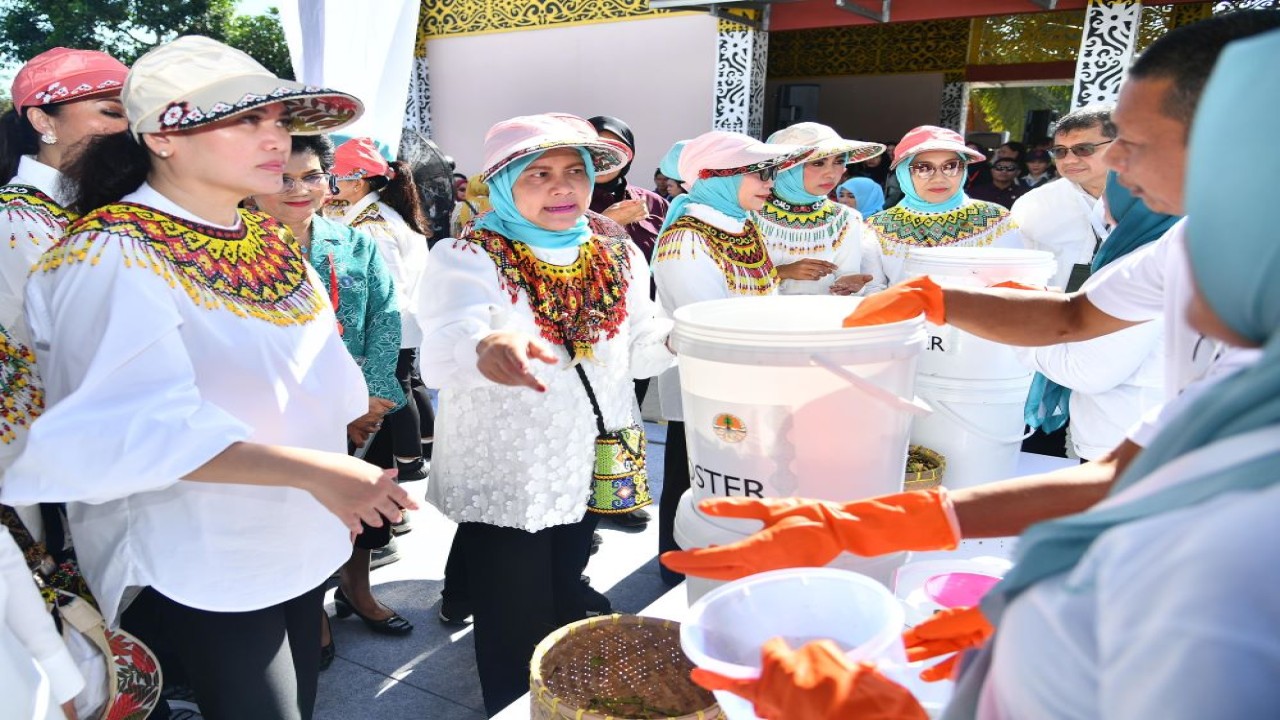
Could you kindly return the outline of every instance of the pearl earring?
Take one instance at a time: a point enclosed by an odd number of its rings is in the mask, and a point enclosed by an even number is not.
[[[167,151],[162,151],[158,152],[158,154],[162,159],[166,159],[169,157],[170,153]]]
[[[44,133],[40,136],[40,140],[45,144],[50,145],[54,145],[57,141],[56,136],[51,133]]]

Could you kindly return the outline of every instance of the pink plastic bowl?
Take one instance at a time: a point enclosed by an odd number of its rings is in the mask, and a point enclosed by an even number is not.
[[[964,572],[936,574],[924,582],[924,590],[927,597],[934,602],[947,608],[975,606],[985,594],[998,582],[1000,578],[983,574]]]

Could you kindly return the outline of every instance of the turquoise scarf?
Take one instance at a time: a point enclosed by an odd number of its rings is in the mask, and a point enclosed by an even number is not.
[[[804,184],[804,173],[805,165],[802,163],[777,174],[773,191],[774,195],[787,203],[801,205],[812,205],[825,199],[826,195],[814,195],[806,190]]]
[[[682,140],[675,143],[664,156],[660,162],[659,168],[663,175],[668,178],[680,182],[684,181],[680,178],[678,164],[681,152],[688,141]]]
[[[534,247],[549,249],[558,249],[578,246],[588,241],[592,235],[584,213],[571,228],[561,231],[553,231],[534,224],[520,214],[516,207],[513,195],[513,187],[521,172],[543,154],[535,153],[512,162],[488,180],[492,211],[483,215],[475,222],[474,227],[497,233],[511,240],[522,242]],[[575,148],[583,158],[590,182],[594,186],[595,174],[592,161],[586,150]],[[583,200],[584,208],[590,201],[591,197],[589,192]]]
[[[856,208],[864,217],[868,217],[884,209],[885,195],[884,190],[875,180],[865,177],[855,177],[838,186],[855,197],[857,204]]]
[[[910,166],[918,156],[912,155],[899,164],[895,169],[895,173],[905,197],[898,203],[917,213],[942,213],[957,209],[968,200],[962,182],[953,195],[945,201],[938,203],[930,203],[926,201],[916,192],[910,170]],[[966,159],[958,155],[962,161]]]
[[[1092,272],[1096,272],[1109,263],[1159,238],[1178,221],[1178,217],[1153,212],[1139,199],[1120,184],[1115,173],[1111,172],[1108,176],[1105,192],[1107,206],[1116,224],[1092,261]],[[1047,433],[1057,431],[1069,421],[1069,402],[1072,390],[1049,379],[1041,373],[1035,373],[1024,409],[1024,418],[1027,425]]]
[[[666,217],[658,235],[666,231],[678,218],[688,213],[688,205],[692,203],[707,205],[733,219],[746,220],[748,213],[739,204],[738,191],[742,181],[742,176],[730,176],[726,177],[715,177],[698,180],[689,192],[676,197],[671,201]]]

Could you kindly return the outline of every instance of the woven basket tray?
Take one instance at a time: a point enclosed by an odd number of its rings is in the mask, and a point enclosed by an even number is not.
[[[904,490],[909,491],[929,489],[937,486],[941,483],[946,467],[945,457],[933,450],[917,445],[912,445],[909,449],[910,453],[921,455],[936,462],[935,468],[919,472],[906,472],[905,477]]]
[[[723,717],[711,694],[694,684],[688,677],[693,666],[679,647],[679,623],[646,617],[616,614],[586,619],[561,628],[547,636],[536,648],[531,663],[531,713],[533,720],[620,720],[674,718],[681,720],[713,720]]]

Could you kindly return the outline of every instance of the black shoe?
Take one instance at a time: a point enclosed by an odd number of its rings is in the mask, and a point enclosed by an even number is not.
[[[583,602],[586,609],[586,614],[588,617],[611,614],[613,612],[611,602],[608,597],[591,587],[589,577],[585,576],[580,576]]]
[[[359,618],[372,630],[381,634],[401,636],[406,635],[413,630],[413,625],[399,614],[393,612],[391,617],[381,620],[374,620],[363,615],[348,601],[340,588],[335,591],[334,602],[336,616],[341,619],[354,615]]]
[[[593,532],[589,554],[593,555],[597,553],[602,543],[603,539],[601,534],[597,532]]]
[[[329,668],[336,656],[336,642],[333,638],[331,627],[330,628],[330,640],[328,644],[320,646],[320,657],[319,670],[323,671]],[[327,627],[329,624],[329,619],[326,612],[324,618]]]
[[[370,570],[391,564],[400,560],[398,549],[393,532],[393,536],[386,546],[372,550],[370,560]]]
[[[408,510],[401,510],[402,519],[398,522],[392,524],[391,529],[391,533],[393,537],[403,535],[412,531],[413,526],[410,520],[410,514]]]
[[[409,463],[404,463],[397,460],[396,464],[398,472],[396,478],[397,482],[404,482],[422,480],[427,478],[429,471],[429,465],[424,458],[420,457]]]
[[[448,626],[461,627],[471,623],[473,619],[469,603],[465,600],[447,599],[442,596],[439,607],[438,616],[441,623]]]
[[[621,527],[630,528],[637,528],[646,526],[651,519],[651,514],[642,507],[626,513],[608,514],[604,518]]]

